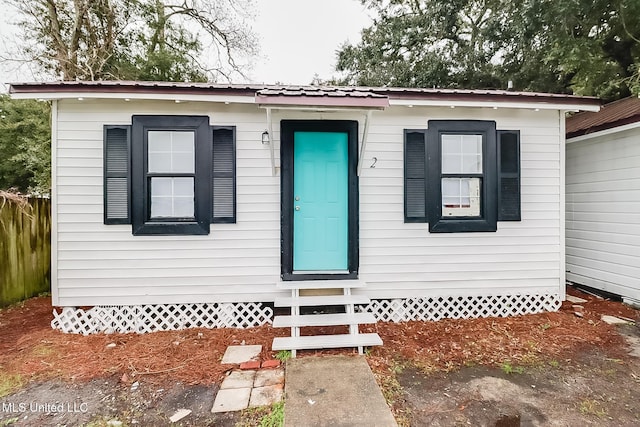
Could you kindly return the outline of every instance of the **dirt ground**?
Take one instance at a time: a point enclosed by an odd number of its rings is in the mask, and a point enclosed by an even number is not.
[[[571,303],[565,302],[559,312],[507,318],[495,318],[431,322],[381,323],[371,328],[380,334],[385,344],[367,351],[367,359],[400,426],[527,426],[640,425],[640,328],[640,312],[620,303],[599,299],[572,289],[570,293],[587,299],[578,318]],[[243,330],[222,329],[214,330],[197,329],[140,335],[126,334],[83,336],[64,334],[50,329],[51,308],[49,299],[42,296],[0,312],[0,426],[107,426],[113,420],[121,421],[123,426],[156,426],[171,425],[169,418],[177,409],[186,408],[194,411],[177,425],[188,426],[250,426],[259,423],[255,411],[221,414],[210,414],[215,392],[229,368],[219,363],[228,344],[263,344],[262,359],[274,358],[275,354],[269,350],[272,338],[288,333],[268,326]],[[612,326],[600,321],[603,313],[631,320],[626,326]],[[354,354],[350,349],[320,352],[299,352],[299,356],[322,353]]]
[[[414,367],[409,367],[398,374],[398,380],[405,393],[405,404],[409,413],[410,425],[419,426],[487,426],[506,425],[539,426],[640,426],[640,404],[638,400],[640,385],[640,364],[637,359],[613,358],[596,348],[580,351],[570,359],[552,360],[532,366],[523,367],[499,368],[480,366],[470,366],[449,373],[441,372],[426,375]],[[625,328],[625,332],[640,337],[637,326]]]
[[[171,424],[168,419],[178,408],[187,408],[194,411],[181,425],[198,426],[234,426],[236,422],[232,413],[215,416],[210,413],[212,403],[217,387],[200,385],[186,386],[182,383],[160,386],[142,381],[133,390],[129,387],[123,387],[115,378],[100,378],[81,383],[69,383],[53,380],[32,383],[1,401],[5,413],[0,412],[0,425],[9,425],[34,427],[45,426],[54,426],[107,425],[110,420],[120,420],[125,425],[159,426]],[[37,407],[52,402],[52,407]]]

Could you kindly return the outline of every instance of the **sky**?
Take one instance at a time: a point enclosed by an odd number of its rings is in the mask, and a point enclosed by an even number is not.
[[[260,42],[261,55],[255,59],[253,70],[249,74],[250,80],[257,83],[309,84],[316,73],[322,79],[327,79],[335,75],[336,52],[343,42],[357,43],[360,39],[360,31],[369,25],[371,20],[359,0],[255,0],[256,10],[256,18],[253,24],[253,28]],[[0,66],[0,83],[27,81],[33,81],[35,77],[27,70],[23,69],[17,72],[4,62]],[[6,12],[0,23],[0,49],[4,54],[6,50],[6,42],[15,30],[9,25],[4,25],[12,20],[12,14],[8,13],[5,1],[0,0],[0,7]],[[7,91],[7,86],[3,85],[0,90]]]
[[[309,84],[316,73],[324,80],[332,76],[336,60],[335,52],[344,41],[355,43],[360,40],[360,30],[370,24],[371,21],[359,0],[257,0],[258,12],[255,29],[261,40],[262,49],[267,59],[257,63],[253,75],[257,83]]]

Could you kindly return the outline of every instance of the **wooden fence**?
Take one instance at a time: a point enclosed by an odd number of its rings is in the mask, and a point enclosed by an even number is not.
[[[50,291],[51,221],[51,209],[50,200],[38,198],[29,199],[21,202],[19,198],[6,198],[6,192],[4,197],[0,193],[0,308],[41,293]]]

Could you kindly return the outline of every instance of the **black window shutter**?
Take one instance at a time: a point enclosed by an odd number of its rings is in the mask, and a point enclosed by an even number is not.
[[[426,130],[413,130],[405,129],[404,134],[404,166],[405,192],[404,196],[405,218],[405,222],[426,222],[425,204],[426,196],[426,167],[425,169]]]
[[[104,224],[131,224],[130,203],[130,126],[104,125]]]
[[[499,187],[498,210],[498,221],[521,221],[521,215],[520,176],[520,131],[498,131],[498,179]]]
[[[236,176],[235,141],[236,131],[235,126],[212,126],[213,132],[212,180],[212,223],[236,223]]]

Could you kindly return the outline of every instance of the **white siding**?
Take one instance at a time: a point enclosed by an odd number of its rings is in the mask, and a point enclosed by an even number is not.
[[[393,108],[383,113],[374,113],[365,158],[378,157],[374,170],[368,167],[370,162],[365,161],[360,181],[360,277],[368,283],[366,294],[376,298],[387,298],[416,296],[500,294],[511,293],[560,293],[560,219],[559,215],[560,185],[560,152],[558,111],[536,112],[531,110],[483,109],[420,109],[414,108]],[[403,218],[403,128],[426,128],[429,119],[469,119],[496,120],[498,129],[521,131],[522,222],[499,222],[496,233],[453,233],[429,234],[427,224],[405,224]]]
[[[267,126],[265,112],[253,105],[230,105],[192,102],[186,103],[108,100],[86,101],[60,100],[56,151],[57,213],[57,286],[55,304],[62,306],[194,302],[273,301],[280,272],[280,176],[272,177],[269,148],[260,144],[261,134]],[[559,294],[562,284],[560,268],[560,128],[558,111],[499,109],[393,107],[373,114],[360,182],[360,278],[368,282],[367,294],[377,299],[414,296],[537,293]],[[212,224],[209,236],[133,236],[129,225],[103,225],[102,162],[102,125],[107,124],[130,124],[132,114],[208,114],[212,124],[237,126],[237,224]],[[499,222],[496,233],[465,233],[429,234],[427,224],[405,224],[403,208],[403,128],[426,128],[429,119],[473,119],[496,120],[498,129],[521,130],[522,222]],[[359,120],[362,134],[364,113],[274,112],[272,141],[276,148],[276,164],[279,164],[279,121],[283,119],[338,119]],[[373,156],[378,158],[375,168],[369,168]]]
[[[58,304],[66,306],[112,304],[134,304],[270,300],[280,273],[279,177],[271,177],[269,151],[259,141],[265,127],[264,112],[257,108],[222,104],[125,101],[66,101],[59,101],[60,108],[57,136],[57,183],[58,243],[57,252]],[[103,225],[102,141],[104,124],[130,124],[132,114],[192,114],[209,115],[211,124],[237,126],[237,224],[212,224],[209,236],[132,236],[130,225]]]
[[[571,281],[621,295],[625,297],[640,300],[640,129],[636,129],[585,139],[567,144],[567,210],[566,258],[567,278]]]

